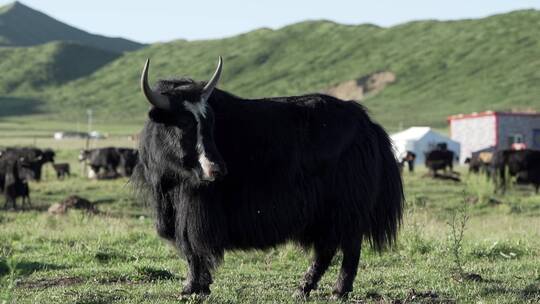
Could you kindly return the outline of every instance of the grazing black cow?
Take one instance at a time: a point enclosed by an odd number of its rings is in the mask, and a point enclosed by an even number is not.
[[[79,161],[87,161],[90,168],[89,176],[90,178],[103,176],[108,177],[117,176],[117,168],[120,162],[120,155],[116,148],[112,147],[108,147],[104,148],[100,148],[87,150],[82,150],[79,156]],[[102,168],[105,172],[100,172]]]
[[[433,175],[436,175],[438,170],[442,170],[446,171],[447,167],[453,173],[453,164],[455,156],[454,152],[450,150],[442,149],[435,149],[425,153],[425,165]]]
[[[0,193],[3,193],[5,185],[5,178],[7,171],[8,167],[8,163],[9,161],[5,154],[6,153],[1,153],[0,156]]]
[[[4,174],[2,182],[3,182],[3,193],[6,200],[5,205],[5,209],[8,209],[10,202],[13,207],[13,209],[17,209],[16,204],[16,199],[21,196],[22,200],[22,206],[24,209],[25,205],[31,206],[28,183],[20,174],[21,165],[21,161],[13,158],[5,158],[0,161],[1,162],[0,166],[1,166],[0,172]]]
[[[362,244],[364,240],[379,250],[394,242],[402,215],[403,201],[402,181],[387,133],[376,123],[372,121],[363,107],[356,103],[320,94],[251,100],[241,98],[215,88],[220,76],[222,63],[220,58],[217,70],[209,82],[197,82],[190,79],[162,80],[154,90],[147,83],[148,61],[144,67],[141,82],[143,92],[152,106],[140,138],[139,162],[132,177],[135,188],[143,190],[156,209],[158,234],[175,245],[189,263],[189,273],[182,294],[208,294],[212,280],[211,272],[222,259],[226,250],[266,249],[291,241],[314,250],[314,258],[299,288],[299,295],[308,296],[329,266],[336,251],[341,250],[343,254],[340,273],[333,292],[335,297],[345,297],[352,289],[358,266]]]
[[[475,156],[470,156],[472,157],[467,157],[464,162],[466,164],[469,166],[469,173],[475,173],[475,174],[480,172],[482,165],[482,164],[479,159],[474,157]]]
[[[42,150],[37,148],[31,147],[18,147],[14,148],[7,148],[2,154],[19,159],[25,159],[24,164],[19,174],[27,180],[34,180],[39,182],[41,180],[42,170],[43,165],[49,162],[54,163],[55,152],[50,149]]]
[[[43,152],[41,149],[33,147],[8,147],[3,151],[6,153],[11,153],[14,155],[25,158],[27,160],[33,160],[41,158],[43,156]]]
[[[414,164],[416,159],[416,155],[414,152],[410,151],[406,151],[405,155],[402,157],[400,162],[400,166],[402,169],[405,163],[409,164],[408,165],[409,172],[414,172]]]
[[[61,180],[65,178],[66,177],[70,177],[70,165],[67,163],[57,163],[52,165],[56,173],[58,179]]]
[[[120,173],[124,176],[129,177],[131,176],[136,165],[138,161],[138,152],[136,149],[124,148],[117,148],[117,150],[120,156],[119,168]]]
[[[489,178],[491,175],[491,163],[494,153],[493,151],[484,151],[480,152],[473,152],[470,158],[465,159],[465,163],[469,165],[469,172],[477,174],[480,173],[484,173]]]
[[[27,160],[23,163],[21,175],[25,177],[24,178],[28,180],[41,181],[42,171],[43,165],[47,162],[49,162],[47,160],[43,158],[38,158],[40,159],[31,160]]]
[[[499,174],[494,174],[495,190],[496,192],[501,190],[503,194],[506,190],[506,170],[512,176],[517,177],[517,182],[521,184],[532,184],[535,188],[535,192],[538,193],[540,186],[540,150],[504,150],[498,151],[493,155],[492,166],[494,171]]]

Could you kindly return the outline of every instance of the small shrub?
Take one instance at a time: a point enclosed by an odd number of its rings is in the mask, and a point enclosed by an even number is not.
[[[467,275],[464,269],[463,248],[463,241],[467,223],[469,219],[468,208],[466,200],[467,200],[465,193],[463,194],[464,198],[461,205],[454,211],[448,224],[450,231],[448,238],[449,244],[449,250],[452,256],[453,270],[454,274],[460,278],[463,278]]]

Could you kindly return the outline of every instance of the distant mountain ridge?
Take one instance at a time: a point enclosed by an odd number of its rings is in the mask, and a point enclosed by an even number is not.
[[[146,58],[152,58],[150,73],[151,81],[172,76],[190,76],[197,80],[207,80],[213,72],[218,55],[224,57],[224,71],[219,87],[240,96],[257,98],[268,96],[293,95],[325,91],[351,81],[355,84],[352,91],[362,89],[362,102],[377,120],[390,130],[413,125],[429,125],[441,128],[447,126],[446,117],[451,114],[490,110],[540,109],[540,12],[535,10],[522,10],[480,19],[451,21],[417,21],[386,28],[369,25],[344,25],[328,21],[305,21],[276,30],[260,29],[224,39],[197,41],[178,40],[153,45],[110,58],[107,53],[91,51],[87,45],[83,48],[89,57],[99,59],[81,59],[78,63],[90,63],[75,74],[72,54],[76,44],[53,43],[25,48],[11,48],[0,63],[1,71],[12,70],[10,74],[0,78],[0,111],[11,108],[10,113],[24,114],[24,108],[18,105],[25,102],[39,108],[39,114],[76,120],[84,117],[86,109],[93,109],[96,118],[105,121],[138,123],[144,119],[148,108],[138,86],[141,69]],[[383,71],[393,79],[380,85],[371,76]]]
[[[61,22],[45,14],[31,8],[19,2],[15,2],[0,8],[0,46],[34,46],[55,41],[69,41],[109,51],[120,53],[128,51],[133,51],[141,48],[145,45],[136,42],[121,38],[111,38],[86,32]]]

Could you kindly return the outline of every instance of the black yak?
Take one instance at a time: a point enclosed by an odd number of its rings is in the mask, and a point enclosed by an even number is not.
[[[531,184],[535,187],[535,192],[538,193],[540,188],[540,151],[527,149],[525,150],[501,150],[494,153],[492,160],[492,167],[494,174],[495,192],[501,190],[503,194],[506,190],[506,170],[512,176],[516,176],[516,182],[520,184]]]
[[[111,177],[118,177],[117,168],[120,163],[121,156],[117,149],[113,147],[107,147],[105,148],[99,148],[87,150],[81,150],[79,157],[79,162],[86,161],[90,167],[89,178],[104,176]],[[103,168],[104,172],[101,172]]]
[[[438,170],[446,171],[448,167],[451,174],[453,171],[453,164],[455,157],[454,151],[443,149],[438,148],[425,153],[425,165],[433,175],[436,175]]]
[[[198,82],[186,78],[159,81],[155,90],[148,85],[148,60],[144,68],[141,79],[143,93],[152,106],[140,137],[139,162],[132,177],[135,187],[142,190],[147,200],[155,206],[157,231],[160,236],[173,243],[188,262],[189,272],[182,294],[208,294],[212,280],[211,272],[222,259],[226,250],[268,249],[287,242],[293,242],[314,250],[314,258],[299,288],[299,295],[306,296],[314,289],[338,250],[343,253],[341,268],[333,293],[336,298],[346,296],[352,289],[358,266],[362,244],[366,241],[379,250],[394,242],[402,216],[403,200],[402,181],[387,133],[380,125],[372,121],[363,107],[353,101],[344,101],[322,94],[250,100],[241,98],[216,88],[221,72],[222,58],[210,82]]]
[[[400,169],[402,170],[403,167],[406,162],[408,165],[409,172],[412,173],[414,172],[414,166],[416,159],[416,155],[414,152],[410,151],[406,151],[406,152],[402,157],[400,163]]]
[[[55,163],[57,164],[53,164],[53,168],[56,173],[58,179],[61,180],[65,178],[66,177],[70,177],[70,165],[67,163]]]
[[[31,203],[29,193],[30,193],[29,188],[27,181],[21,174],[21,162],[25,162],[23,159],[19,160],[12,158],[0,160],[1,163],[0,166],[1,167],[0,171],[3,175],[2,183],[3,185],[3,193],[5,197],[5,208],[7,209],[10,203],[16,210],[16,202],[17,198],[22,197],[22,206],[24,209],[25,205],[31,206]]]
[[[9,147],[2,153],[5,155],[13,156],[13,157],[25,160],[24,165],[21,169],[20,176],[27,180],[41,181],[42,169],[43,165],[49,162],[54,163],[55,152],[53,150],[49,149],[42,150],[37,148],[31,147]]]
[[[138,152],[136,149],[124,148],[117,148],[117,152],[118,152],[120,156],[119,169],[120,172],[123,176],[127,177],[131,176],[136,165],[138,160]]]
[[[495,153],[495,147],[492,146],[487,148],[472,152],[471,156],[465,160],[465,164],[468,164],[469,168],[469,173],[484,173],[488,178],[491,177],[492,167],[491,163]]]

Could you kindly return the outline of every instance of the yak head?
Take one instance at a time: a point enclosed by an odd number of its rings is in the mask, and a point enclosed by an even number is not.
[[[80,151],[78,158],[79,162],[80,162],[84,161],[88,159],[90,155],[90,151],[85,149],[84,149]]]
[[[149,113],[149,123],[153,125],[155,131],[151,136],[161,137],[159,148],[168,161],[174,161],[174,167],[180,170],[182,175],[188,175],[198,181],[211,182],[226,175],[227,171],[225,163],[214,142],[214,113],[208,101],[220,78],[222,67],[222,58],[219,57],[218,66],[211,79],[207,82],[197,82],[190,79],[183,79],[161,80],[155,89],[150,88],[148,81],[149,59],[145,64],[141,78],[141,89],[147,100],[152,106]]]
[[[42,158],[42,162],[44,163],[49,162],[54,163],[55,153],[52,149],[46,149],[43,151]]]

